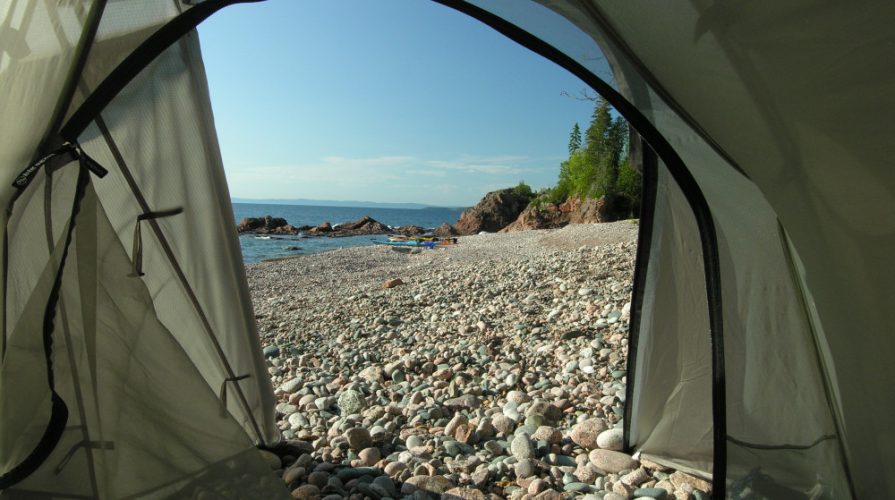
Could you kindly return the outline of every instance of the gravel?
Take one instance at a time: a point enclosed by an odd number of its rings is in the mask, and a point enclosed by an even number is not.
[[[288,447],[305,451],[284,455],[279,473],[296,498],[348,496],[377,498],[405,496],[467,498],[630,497],[636,489],[645,496],[682,498],[708,489],[705,481],[632,457],[619,451],[626,378],[628,314],[637,234],[637,223],[626,221],[611,224],[573,225],[560,229],[460,237],[458,245],[409,253],[382,246],[353,248],[246,266],[271,380],[278,400],[278,424]]]

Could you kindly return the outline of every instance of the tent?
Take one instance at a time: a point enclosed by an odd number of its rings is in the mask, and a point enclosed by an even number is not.
[[[625,433],[627,450],[712,479],[714,496],[741,498],[895,498],[895,435],[890,422],[895,412],[895,307],[895,267],[887,261],[895,248],[895,177],[891,170],[891,117],[895,115],[895,3],[786,0],[762,3],[727,1],[435,0],[483,22],[577,75],[610,101],[644,139],[643,170],[646,179],[632,312]],[[0,197],[4,211],[0,416],[0,489],[13,498],[133,498],[183,496],[202,498],[274,498],[287,494],[254,448],[275,445],[274,400],[256,334],[227,192],[195,27],[202,20],[238,0],[93,0],[75,1],[5,0],[0,7]]]

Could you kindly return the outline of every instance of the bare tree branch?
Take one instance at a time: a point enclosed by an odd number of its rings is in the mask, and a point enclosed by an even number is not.
[[[590,91],[585,88],[579,91],[575,96],[566,91],[561,91],[561,95],[580,101],[587,101],[594,102],[598,99],[599,95],[595,92]]]

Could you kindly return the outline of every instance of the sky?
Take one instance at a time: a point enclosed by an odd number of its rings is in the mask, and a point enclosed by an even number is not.
[[[592,112],[592,103],[563,96],[580,92],[586,85],[566,71],[500,35],[478,21],[433,2],[417,0],[362,1],[354,0],[271,0],[225,8],[198,26],[215,119],[232,198],[295,198],[415,203],[439,206],[470,206],[487,192],[525,181],[535,189],[555,185],[560,164],[567,156],[570,129],[578,121],[584,130]]]

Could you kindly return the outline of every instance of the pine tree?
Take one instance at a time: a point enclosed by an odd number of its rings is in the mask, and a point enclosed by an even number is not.
[[[572,130],[568,147],[570,157],[577,151],[581,148],[582,144],[582,140],[581,131],[578,123],[576,122]]]

